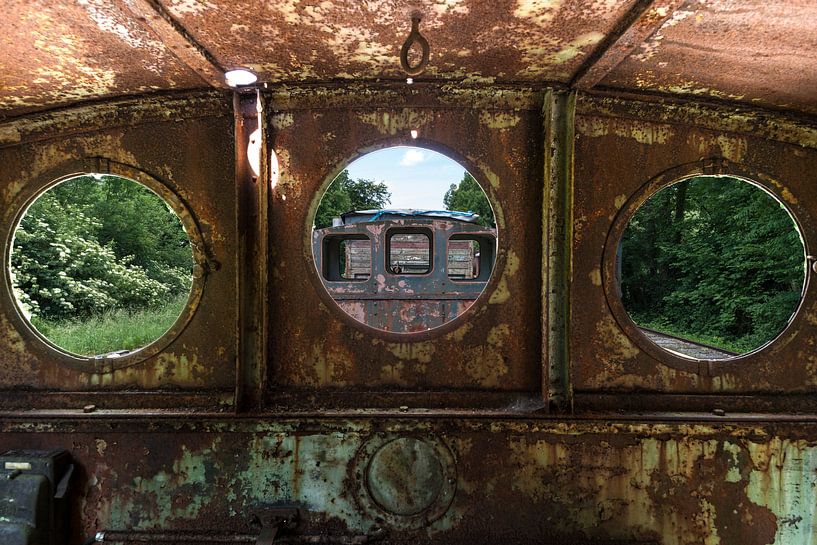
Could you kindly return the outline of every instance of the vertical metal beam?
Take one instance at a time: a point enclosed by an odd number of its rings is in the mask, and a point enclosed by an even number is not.
[[[237,255],[237,279],[238,317],[236,331],[238,346],[238,356],[236,364],[236,410],[240,412],[255,410],[261,407],[264,384],[266,377],[268,321],[267,270],[267,255],[268,249],[267,220],[269,183],[264,106],[261,94],[253,90],[249,92],[235,92],[234,97],[236,169],[237,229],[239,244]]]
[[[574,126],[576,98],[575,90],[567,92],[550,90],[546,93],[543,106],[544,152],[544,191],[542,220],[543,224],[542,293],[542,352],[544,361],[542,393],[549,411],[572,411],[572,390],[570,376],[569,332],[570,326],[570,283],[572,267]]]

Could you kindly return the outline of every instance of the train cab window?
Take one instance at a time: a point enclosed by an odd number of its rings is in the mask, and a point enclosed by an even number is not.
[[[347,237],[338,236],[324,238],[323,269],[324,279],[331,281],[364,281],[370,279],[372,267],[372,247],[371,240],[365,236],[351,236]]]
[[[128,178],[104,174],[82,174],[63,180],[39,194],[23,212],[16,226],[10,256],[10,278],[18,309],[29,326],[53,348],[71,357],[127,359],[132,354],[166,336],[190,304],[194,262],[193,248],[185,225],[165,199],[144,185]]]
[[[391,233],[388,238],[388,272],[398,275],[419,274],[426,274],[431,271],[432,263],[432,254],[431,237],[424,233]]]
[[[447,272],[449,278],[460,280],[469,280],[479,276],[479,263],[480,249],[479,242],[475,240],[450,240],[448,247]]]
[[[312,233],[312,250],[324,300],[344,313],[339,315],[342,319],[352,319],[371,328],[392,333],[425,332],[459,318],[475,303],[489,283],[496,253],[497,232],[492,208],[487,195],[474,177],[460,164],[446,156],[426,148],[398,146],[369,153],[348,164],[329,184],[316,205]]]
[[[759,184],[731,176],[695,176],[672,184],[654,193],[633,214],[624,230],[618,249],[616,271],[622,306],[646,339],[663,350],[684,358],[711,360],[731,359],[761,349],[778,337],[791,321],[801,302],[806,272],[805,246],[797,224],[784,204]]]
[[[448,241],[447,260],[447,275],[449,279],[456,281],[487,281],[491,274],[494,261],[495,240],[489,235],[452,235]]]

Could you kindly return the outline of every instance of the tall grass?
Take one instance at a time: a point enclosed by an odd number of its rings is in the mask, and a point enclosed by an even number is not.
[[[81,321],[66,321],[56,322],[33,318],[32,323],[36,329],[53,343],[67,352],[84,356],[94,356],[122,350],[132,350],[142,348],[161,337],[174,323],[186,305],[187,297],[183,296],[170,301],[167,305],[159,308],[130,311],[122,309],[113,310]]]

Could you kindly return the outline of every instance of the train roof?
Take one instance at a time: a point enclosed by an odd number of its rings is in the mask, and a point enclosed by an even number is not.
[[[369,209],[371,210],[350,211],[341,215],[341,220],[344,225],[359,223],[379,221],[395,219],[405,219],[409,218],[420,219],[442,219],[451,220],[474,224],[479,223],[480,215],[472,212],[428,210],[422,209]]]

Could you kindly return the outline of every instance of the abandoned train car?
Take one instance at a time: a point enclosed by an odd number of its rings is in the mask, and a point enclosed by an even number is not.
[[[348,211],[339,218],[336,226],[314,230],[312,250],[325,287],[337,305],[357,321],[384,331],[407,333],[429,330],[455,319],[469,308],[483,291],[492,273],[496,246],[496,230],[475,224],[479,216],[471,213],[439,211],[395,210]]]
[[[801,0],[6,0],[0,24],[0,411],[0,543],[28,545],[274,543],[552,543],[642,545],[805,545],[817,543],[817,296],[811,283],[817,227],[817,2]],[[744,180],[765,191],[793,219],[801,277],[781,332],[757,348],[734,356],[695,357],[664,349],[648,337],[623,306],[616,267],[622,233],[637,210],[662,188],[695,176]],[[491,201],[496,229],[444,217],[354,222],[313,232],[316,210],[329,183],[356,157],[391,146],[414,146],[446,154],[467,169]],[[55,324],[89,295],[100,309],[111,307],[106,292],[114,287],[149,306],[178,300],[178,310],[152,339],[135,347],[73,348],[53,335]],[[160,218],[139,235],[140,244],[160,244],[172,227],[181,238],[163,247],[175,270],[144,263],[100,238],[129,236],[141,218]],[[87,220],[91,193],[131,207],[110,226]],[[447,239],[440,231],[461,237],[469,266],[449,277]],[[35,282],[37,262],[20,253],[27,240],[48,258],[54,284]],[[81,258],[105,279],[81,283],[67,260]],[[370,245],[370,270],[352,271],[356,239]],[[402,309],[376,315],[377,289]],[[431,268],[440,294],[417,294],[427,283]],[[53,220],[73,234],[58,239]]]

